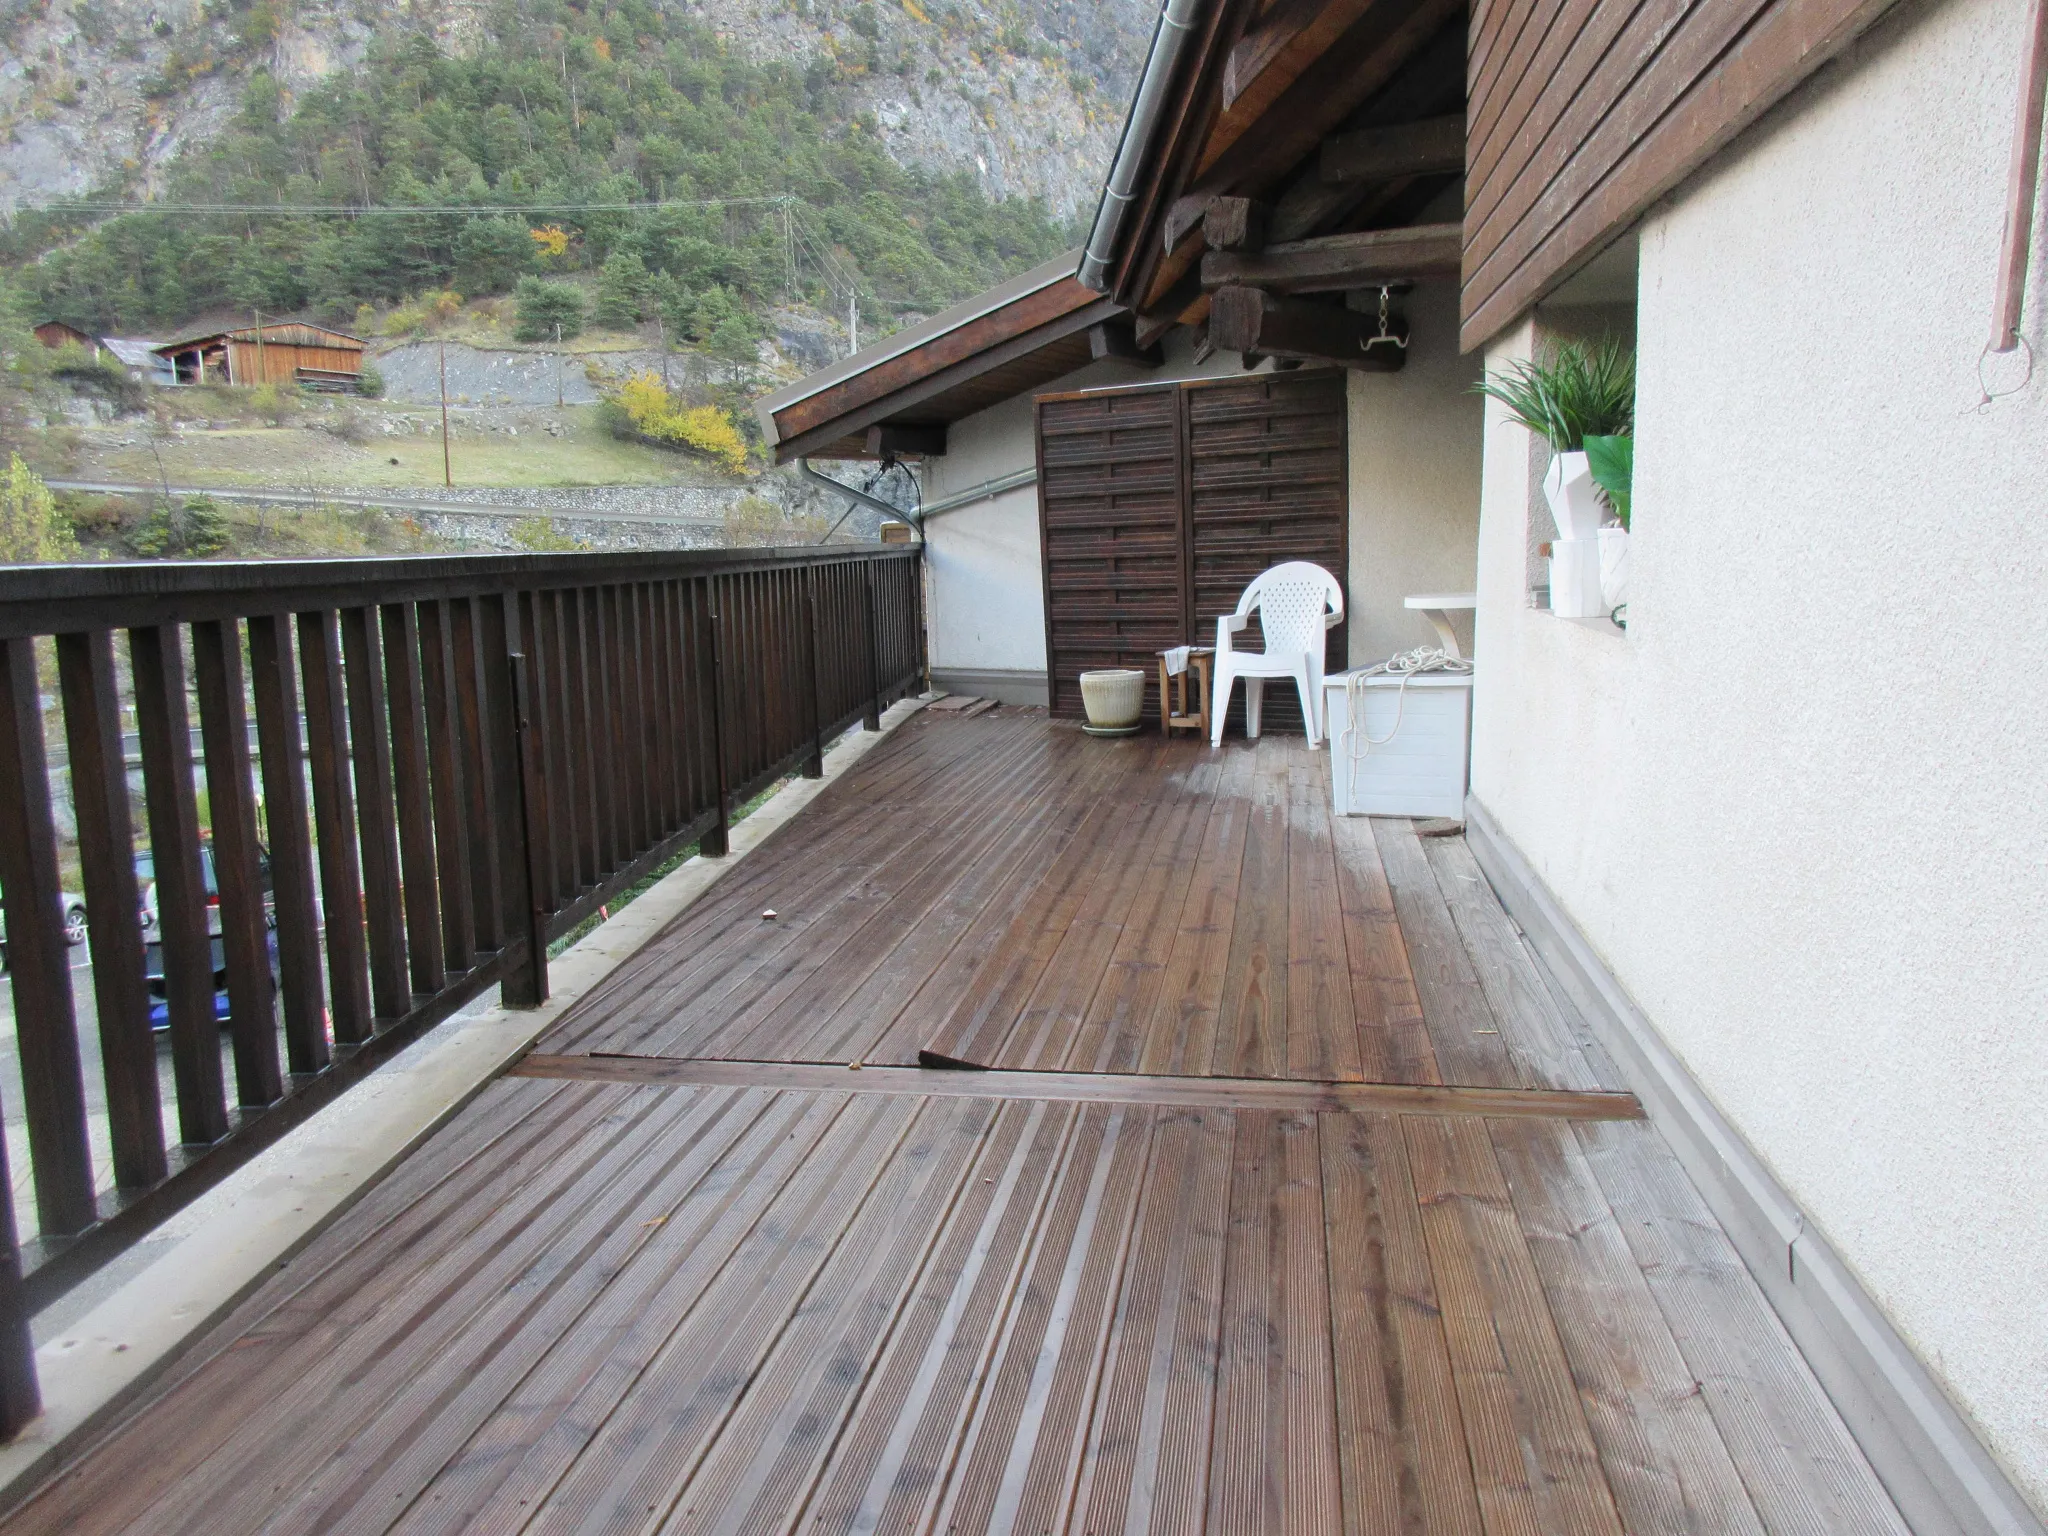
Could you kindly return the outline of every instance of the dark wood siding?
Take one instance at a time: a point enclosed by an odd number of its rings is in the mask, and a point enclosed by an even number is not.
[[[1079,672],[1099,667],[1132,666],[1154,673],[1157,651],[1181,643],[1213,644],[1217,616],[1233,611],[1245,586],[1261,571],[1288,559],[1312,560],[1343,579],[1348,559],[1344,376],[1334,368],[1041,397],[1038,412],[1041,523],[1051,701],[1055,716],[1080,717]],[[1268,721],[1276,729],[1299,730],[1302,720],[1291,691],[1268,690]],[[1344,630],[1331,633],[1330,654],[1343,664]],[[1149,685],[1145,718],[1157,719],[1156,685]],[[1255,622],[1246,637],[1253,649],[1263,644]],[[1241,695],[1232,717],[1241,726]]]
[[[1214,644],[1216,618],[1234,611],[1245,586],[1260,572],[1286,560],[1309,560],[1345,580],[1348,565],[1345,382],[1342,371],[1331,369],[1260,375],[1187,387],[1182,391],[1189,462],[1191,571],[1194,579],[1194,642]],[[1302,723],[1293,688],[1284,684],[1267,687],[1265,720],[1273,729],[1300,730]],[[1344,629],[1330,631],[1328,654],[1343,666]],[[1255,619],[1244,643],[1253,650],[1264,646]],[[1242,727],[1242,693],[1234,701],[1231,725]]]
[[[1169,387],[1041,399],[1037,418],[1042,550],[1051,705],[1054,714],[1071,718],[1082,715],[1078,676],[1084,670],[1123,666],[1152,669],[1157,651],[1183,642],[1188,622],[1183,516],[1183,452],[1178,392]],[[1148,717],[1156,719],[1156,700],[1148,693]]]
[[[1890,0],[1494,0],[1474,15],[1470,54],[1462,341],[1468,349],[1483,343],[1610,240],[1888,8]]]

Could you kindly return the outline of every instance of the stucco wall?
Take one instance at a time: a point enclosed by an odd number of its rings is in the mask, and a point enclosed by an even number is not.
[[[1411,336],[1408,359],[1399,374],[1349,374],[1350,521],[1349,648],[1352,665],[1362,665],[1419,645],[1437,645],[1436,634],[1421,615],[1402,607],[1406,594],[1473,590],[1479,515],[1482,400],[1469,391],[1481,374],[1480,359],[1458,354],[1456,284],[1424,283],[1402,301]],[[1452,616],[1463,648],[1471,644],[1469,615]]]
[[[1948,0],[1905,8],[1691,182],[1642,228],[1639,286],[1640,379],[1631,624],[1625,639],[1529,610],[1523,557],[1530,480],[1525,438],[1488,415],[1472,785],[1645,1011],[1952,1393],[2039,1507],[2048,1501],[2048,866],[2048,365],[2024,392],[1978,410],[2022,38],[2023,0]],[[2037,246],[2025,334],[2048,356],[2042,241]],[[1528,327],[1495,346],[1496,364],[1531,344]]]
[[[1434,640],[1433,630],[1400,603],[1407,592],[1471,588],[1479,500],[1478,399],[1467,391],[1479,373],[1477,360],[1456,353],[1456,292],[1445,284],[1423,286],[1405,300],[1412,336],[1409,360],[1398,375],[1351,375],[1348,393],[1352,521],[1350,649],[1354,665]],[[927,530],[931,656],[935,672],[1044,672],[1046,655],[1035,485],[934,518]],[[926,503],[1033,465],[1033,400],[1024,395],[953,424],[945,457],[926,461],[921,471]],[[1166,363],[1155,370],[1104,361],[1044,386],[1046,392],[1236,373],[1236,354],[1218,354],[1195,366],[1183,330],[1170,339]]]

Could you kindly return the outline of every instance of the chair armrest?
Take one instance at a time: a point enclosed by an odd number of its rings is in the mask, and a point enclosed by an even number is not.
[[[1215,649],[1220,654],[1232,652],[1234,648],[1231,642],[1231,636],[1234,632],[1241,631],[1247,626],[1248,617],[1243,615],[1222,615],[1217,622],[1217,637]]]
[[[1326,630],[1334,628],[1343,621],[1344,617],[1343,613],[1326,613],[1323,622]]]

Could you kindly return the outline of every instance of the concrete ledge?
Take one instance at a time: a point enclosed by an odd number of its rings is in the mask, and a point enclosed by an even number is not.
[[[896,727],[924,705],[908,699],[884,713],[881,734],[855,733],[827,752],[823,780],[792,780],[732,830],[727,858],[692,858],[550,963],[551,1001],[534,1011],[481,1006],[430,1033],[163,1225],[150,1241],[159,1255],[36,1350],[45,1411],[0,1451],[0,1508],[19,1500],[84,1435],[110,1419],[169,1365],[192,1339],[224,1315],[528,1049],[561,1015],[798,813]]]
[[[934,668],[931,673],[932,686],[948,693],[992,698],[1003,704],[1047,707],[1050,695],[1048,676],[1044,671],[1009,669]]]
[[[1723,1225],[1916,1536],[2048,1536],[2047,1528],[1928,1370],[1835,1251],[1812,1229],[1803,1210],[1701,1088],[1482,803],[1468,795],[1465,835],[1476,860],[1546,966],[1598,1034]]]

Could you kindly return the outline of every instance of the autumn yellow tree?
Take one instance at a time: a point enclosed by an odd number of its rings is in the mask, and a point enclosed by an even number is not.
[[[15,453],[0,484],[0,562],[17,564],[57,562],[76,558],[80,552],[73,529],[56,509],[54,496],[42,479]]]

